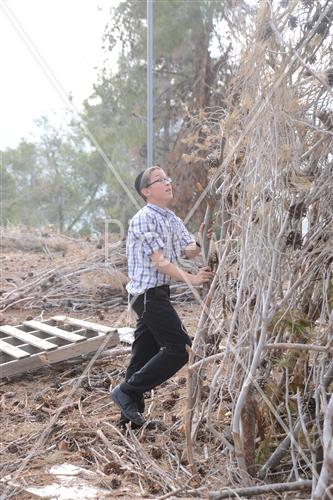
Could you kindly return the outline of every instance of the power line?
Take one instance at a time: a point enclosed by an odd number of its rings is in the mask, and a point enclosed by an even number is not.
[[[153,165],[154,158],[153,151],[153,136],[154,132],[153,127],[153,0],[147,0],[147,168]]]

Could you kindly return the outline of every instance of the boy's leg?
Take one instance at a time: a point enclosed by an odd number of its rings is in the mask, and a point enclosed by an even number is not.
[[[136,328],[134,334],[134,341],[132,347],[131,357],[125,376],[126,381],[137,371],[141,369],[159,350],[161,348],[154,338],[154,337],[146,325],[141,317],[138,317]]]
[[[133,305],[133,308],[153,336],[160,349],[142,368],[131,375],[120,387],[123,392],[130,394],[141,394],[160,384],[171,377],[175,373],[188,361],[188,354],[186,350],[186,345],[191,345],[191,341],[184,328],[177,313],[170,302],[168,287],[164,286],[146,291],[146,301],[143,296],[139,296]]]
[[[127,381],[135,372],[139,370],[159,351],[159,347],[151,333],[139,316],[134,334],[134,340],[132,347],[131,357],[125,376],[125,381]],[[140,413],[144,413],[144,403],[143,394],[136,394],[136,397],[138,405],[138,409]],[[122,413],[118,425],[123,426],[130,421]]]

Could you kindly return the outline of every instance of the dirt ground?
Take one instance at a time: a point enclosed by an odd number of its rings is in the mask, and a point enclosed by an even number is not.
[[[119,411],[110,398],[109,390],[123,380],[130,353],[130,346],[120,344],[115,348],[118,354],[102,353],[94,360],[94,353],[0,380],[0,500],[9,498],[25,500],[42,497],[26,490],[34,486],[39,487],[53,484],[56,478],[49,469],[63,465],[80,467],[78,478],[78,496],[60,496],[59,484],[65,484],[65,476],[62,472],[57,480],[56,492],[44,494],[43,498],[81,500],[92,498],[154,498],[162,500],[168,498],[208,498],[210,492],[240,483],[234,458],[222,444],[221,435],[226,432],[230,440],[231,401],[218,400],[211,413],[214,433],[207,431],[206,415],[209,373],[202,379],[202,413],[196,431],[194,450],[195,469],[188,463],[184,427],[187,397],[187,366],[172,378],[145,396],[145,415],[148,421],[157,420],[157,428],[151,429],[148,424],[137,430],[120,430],[118,425]],[[13,246],[20,244],[19,248],[2,249],[0,256],[0,300],[10,291],[21,288],[28,281],[50,269],[63,268],[72,262],[85,261],[95,254],[97,244],[86,242],[80,243],[64,241],[59,238],[48,244],[50,251],[25,249],[22,239],[7,240]],[[65,308],[54,307],[45,297],[52,297],[52,290],[43,295],[41,289],[35,290],[33,300],[16,303],[0,313],[0,324],[20,325],[23,321],[32,319],[45,320],[57,314],[83,319],[114,327],[135,326],[135,315],[129,317],[126,305],[126,296],[120,288],[116,293],[117,306],[107,309],[95,305],[87,310],[70,310],[65,299]],[[95,271],[82,277],[79,272],[77,281],[66,282],[66,294],[74,285],[75,293],[83,292],[85,301],[91,296],[96,300],[93,289],[103,284],[105,273]],[[175,306],[190,335],[195,335],[200,313],[200,306],[182,295]],[[296,498],[295,494],[271,495],[260,498]],[[89,487],[98,488],[99,493],[89,493]],[[37,241],[34,236],[28,243],[34,247]],[[40,308],[31,307],[36,301],[36,292]],[[124,276],[124,267],[116,270]],[[120,267],[125,259],[120,255]],[[114,280],[107,283],[112,289]]]
[[[144,497],[157,498],[173,490],[181,490],[185,484],[190,488],[218,485],[223,474],[223,460],[215,467],[216,477],[207,477],[211,461],[216,461],[216,457],[209,456],[204,433],[199,438],[201,459],[199,470],[192,474],[186,459],[183,422],[186,394],[186,368],[164,384],[145,396],[147,419],[157,419],[160,427],[154,430],[147,428],[121,433],[117,426],[119,411],[110,398],[109,390],[123,379],[130,354],[122,354],[112,359],[100,357],[91,367],[91,356],[81,357],[0,381],[1,479],[8,475],[20,485],[41,485],[51,481],[48,470],[52,465],[66,463],[73,464],[95,473],[94,482],[109,491],[100,498],[125,498]],[[1,293],[9,291],[30,273],[48,265],[48,258],[42,254],[12,251],[1,255]],[[111,326],[135,326],[135,318],[129,319],[124,305],[107,311],[91,313],[77,311],[65,314]],[[23,309],[20,304],[1,313],[1,323],[16,325],[27,319],[45,319],[56,314],[64,314],[63,310],[53,309],[41,314],[41,310]],[[175,306],[190,334],[194,336],[199,314],[199,307],[194,302]],[[37,497],[20,488],[11,488],[6,481],[0,488],[4,498],[28,499]],[[57,264],[68,259],[67,255],[56,257]]]

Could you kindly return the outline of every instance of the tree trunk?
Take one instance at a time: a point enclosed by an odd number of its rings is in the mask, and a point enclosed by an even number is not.
[[[183,155],[189,151],[189,140],[193,132],[192,127],[187,127],[187,121],[183,119],[183,124],[172,150],[166,157],[166,168],[169,174],[177,180],[172,206],[180,217],[185,218],[195,199],[196,182],[206,187],[207,181],[207,172],[204,167],[203,160],[201,159],[189,163],[184,161]],[[212,26],[212,22],[210,20],[207,25],[203,26],[201,35],[198,37],[196,47],[196,71],[193,83],[193,92],[189,107],[189,115],[192,116],[197,114],[209,106],[210,95],[208,81],[211,83],[211,60],[209,54],[209,44]],[[198,220],[201,220],[204,214],[205,206],[203,204],[198,208],[197,215]]]

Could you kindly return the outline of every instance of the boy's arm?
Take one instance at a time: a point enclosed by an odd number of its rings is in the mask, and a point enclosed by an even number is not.
[[[199,234],[194,238],[192,234],[188,231],[183,222],[180,218],[177,218],[179,223],[180,231],[180,238],[182,253],[186,255],[186,257],[190,258],[194,258],[200,254],[200,246],[196,244],[196,241],[199,241]]]
[[[188,284],[193,286],[200,285],[209,281],[213,278],[214,274],[206,267],[200,269],[197,275],[193,275],[183,270],[174,264],[169,261],[163,256],[163,252],[161,250],[152,253],[150,258],[154,264],[158,269],[158,271],[166,274],[176,281],[186,282]]]
[[[195,243],[190,243],[185,249],[184,251],[185,255],[189,258],[193,258],[197,257],[200,253],[201,251],[201,247],[200,247]]]
[[[199,255],[201,251],[202,240],[203,240],[204,223],[203,222],[200,226],[199,230],[195,238],[195,242],[191,242],[184,250],[185,254],[188,258],[193,258]],[[207,239],[210,241],[212,237],[213,230],[213,226],[211,226],[207,231]]]

